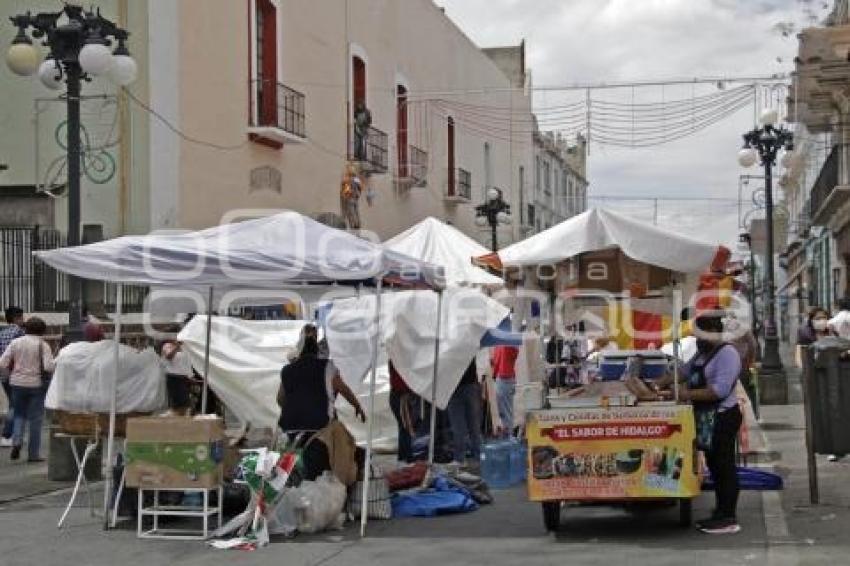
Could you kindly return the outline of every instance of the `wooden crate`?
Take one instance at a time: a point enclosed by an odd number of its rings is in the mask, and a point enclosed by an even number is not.
[[[59,431],[66,434],[79,436],[102,437],[108,436],[109,430],[109,414],[103,413],[81,413],[57,410],[54,413],[54,421]],[[116,414],[115,437],[125,437],[127,418],[149,416],[145,413],[132,413],[128,414]]]

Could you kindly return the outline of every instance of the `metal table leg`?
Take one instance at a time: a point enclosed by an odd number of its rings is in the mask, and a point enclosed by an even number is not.
[[[89,501],[90,512],[94,515],[93,500],[89,484],[85,475],[85,467],[89,457],[97,445],[97,441],[88,441],[82,459],[80,459],[74,438],[70,437],[70,444],[73,456],[78,469],[78,473],[74,488],[70,499],[56,527],[61,529],[77,497],[81,483],[85,485]]]

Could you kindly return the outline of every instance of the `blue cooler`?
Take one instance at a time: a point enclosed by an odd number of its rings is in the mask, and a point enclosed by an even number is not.
[[[641,357],[643,362],[639,378],[649,380],[658,379],[664,375],[668,362],[666,354],[657,350],[623,350],[619,351],[601,352],[599,366],[599,378],[604,381],[615,381],[621,379],[626,369],[628,358],[633,357]]]

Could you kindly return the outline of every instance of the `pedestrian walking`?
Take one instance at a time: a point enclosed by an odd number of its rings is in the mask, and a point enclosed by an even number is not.
[[[28,428],[28,462],[43,462],[40,454],[41,430],[44,412],[44,401],[50,375],[56,366],[50,346],[43,339],[46,329],[46,323],[41,318],[33,317],[25,322],[25,335],[13,340],[0,358],[0,367],[10,371],[10,381],[14,414],[13,441],[11,460],[18,460],[22,446],[25,428]]]
[[[25,334],[24,327],[24,313],[22,309],[15,306],[10,306],[5,309],[5,320],[8,326],[0,330],[0,356],[3,355],[11,342]],[[10,371],[0,368],[0,382],[7,399],[7,411],[0,439],[0,448],[8,448],[12,446],[13,424],[12,390],[9,381]]]
[[[828,311],[820,307],[812,307],[809,311],[805,324],[798,329],[797,340],[797,345],[795,349],[795,361],[798,367],[802,367],[803,347],[809,346],[822,338],[835,335],[835,333],[831,327],[831,321]]]
[[[474,468],[480,460],[481,444],[482,394],[475,359],[473,359],[463,375],[448,404],[448,414],[452,433],[453,451],[453,460],[462,465],[469,461]]]
[[[501,345],[493,348],[491,363],[495,380],[498,410],[501,423],[503,436],[510,436],[514,427],[513,407],[516,388],[516,380],[515,365],[519,351],[517,347]]]

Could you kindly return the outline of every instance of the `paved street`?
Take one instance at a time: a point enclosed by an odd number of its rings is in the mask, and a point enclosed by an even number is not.
[[[195,542],[138,541],[130,522],[115,532],[103,532],[99,520],[90,518],[83,504],[72,512],[67,529],[57,532],[55,525],[69,494],[67,490],[10,501],[22,490],[19,481],[44,489],[43,468],[8,463],[4,453],[0,473],[0,499],[7,502],[0,506],[0,546],[6,566],[70,564],[104,565],[117,563],[195,565],[284,563],[288,565],[334,565],[467,563],[472,564],[646,564],[655,566],[679,564],[846,564],[850,543],[846,535],[850,521],[850,497],[844,485],[850,474],[850,463],[830,464],[820,457],[822,505],[809,506],[803,447],[802,413],[800,405],[763,408],[763,429],[765,440],[762,460],[775,452],[775,467],[786,479],[786,490],[781,493],[743,492],[740,506],[741,534],[713,537],[676,526],[676,508],[634,509],[628,511],[603,507],[571,507],[564,511],[562,531],[556,536],[544,534],[539,506],[526,501],[523,488],[496,492],[497,502],[472,514],[431,519],[410,519],[371,523],[370,536],[361,542],[353,525],[338,533],[299,537],[292,541],[275,540],[270,547],[253,552],[215,551]],[[698,518],[710,509],[710,494],[698,499],[695,512]]]

